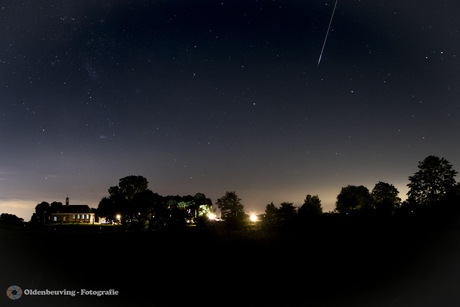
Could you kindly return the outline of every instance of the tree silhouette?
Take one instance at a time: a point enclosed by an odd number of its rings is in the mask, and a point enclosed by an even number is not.
[[[119,185],[110,187],[108,190],[109,194],[108,198],[103,198],[99,204],[98,209],[100,216],[105,216],[110,220],[114,220],[117,214],[121,214],[121,222],[131,222],[137,219],[140,211],[139,205],[136,201],[136,197],[144,192],[148,191],[148,182],[146,178],[142,176],[127,176],[119,180]]]
[[[109,196],[102,198],[98,206],[97,213],[99,217],[105,217],[110,221],[117,221],[120,214],[120,220],[129,230],[157,230],[165,228],[181,228],[185,226],[187,222],[198,222],[199,218],[202,223],[207,220],[206,214],[212,211],[212,201],[202,193],[198,193],[194,196],[189,195],[185,196],[162,196],[148,189],[148,182],[146,178],[142,176],[127,176],[119,180],[119,185],[108,188]]]
[[[146,178],[142,176],[135,176],[131,175],[120,179],[118,187],[119,191],[117,192],[121,193],[124,198],[128,200],[132,200],[136,195],[137,194],[146,191],[148,188],[148,182]]]
[[[299,216],[303,219],[307,218],[314,218],[320,216],[323,212],[320,199],[317,195],[313,196],[309,195],[307,195],[303,205],[299,208],[298,212]]]
[[[271,202],[272,203],[266,205],[265,214],[263,220],[263,224],[265,228],[271,229],[275,228],[279,226],[279,215],[278,213],[279,209]]]
[[[245,220],[247,216],[244,212],[244,207],[241,200],[235,192],[231,192],[227,191],[224,196],[218,199],[216,203],[218,207],[221,210],[221,214],[223,219],[227,225],[233,228],[241,228],[244,224]]]
[[[194,197],[194,204],[191,208],[191,214],[192,218],[194,218],[196,224],[201,226],[202,225],[206,224],[208,220],[208,215],[213,212],[212,200],[209,198],[207,198],[205,194],[201,193],[196,193]]]
[[[378,214],[383,215],[390,215],[394,214],[396,210],[400,207],[401,200],[398,196],[399,192],[396,187],[391,184],[383,182],[378,182],[373,189],[371,194],[374,204],[376,210]]]
[[[342,188],[340,193],[337,197],[336,207],[336,211],[341,214],[347,214],[365,213],[371,211],[373,208],[372,202],[372,198],[367,188],[363,186],[356,186],[351,185]]]
[[[410,202],[423,206],[434,205],[438,204],[455,185],[455,177],[457,173],[446,159],[431,155],[427,157],[417,165],[419,169],[414,175],[409,177],[410,182],[407,186],[409,187],[408,198]]]
[[[290,228],[296,221],[297,215],[297,211],[292,202],[283,202],[280,206],[278,213],[279,219],[279,223],[282,228]]]
[[[35,210],[31,218],[31,223],[36,224],[45,224],[49,222],[51,210],[50,209],[50,204],[44,201],[36,205]]]
[[[115,221],[116,217],[116,215],[120,213],[121,212],[121,208],[119,208],[118,204],[113,198],[107,197],[103,197],[99,203],[98,206],[97,210],[97,214],[99,217],[103,217],[107,219],[107,221]]]
[[[22,228],[24,225],[24,220],[21,218],[20,218],[13,214],[2,213],[0,216],[0,228],[5,228],[9,229],[16,228]]]

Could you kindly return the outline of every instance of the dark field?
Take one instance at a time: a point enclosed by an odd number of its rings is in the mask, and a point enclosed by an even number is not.
[[[97,233],[91,228],[63,228],[52,231],[0,231],[2,269],[0,290],[4,293],[11,284],[19,285],[22,289],[55,290],[103,290],[114,289],[119,291],[119,296],[24,296],[16,301],[9,300],[3,293],[0,305],[5,306],[180,306],[188,305],[229,306],[460,306],[460,231],[456,228],[440,229],[420,223],[404,226],[385,223],[349,223],[324,223],[293,232],[271,234],[260,231],[228,233],[187,229],[178,232],[138,233],[118,232],[115,228]]]

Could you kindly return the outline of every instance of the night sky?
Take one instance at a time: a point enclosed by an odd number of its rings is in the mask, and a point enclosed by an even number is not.
[[[290,201],[300,206],[307,194],[319,195],[325,211],[333,210],[341,186],[365,184],[370,190],[379,181],[389,182],[399,189],[401,198],[406,199],[408,177],[417,171],[418,162],[431,154],[444,157],[460,171],[460,17],[460,2],[452,0],[413,1],[405,0],[339,0],[321,63],[317,64],[335,1],[249,1],[32,1],[2,1],[0,9],[0,119],[0,212],[12,213],[29,220],[36,204],[42,201],[62,201],[68,195],[72,203],[96,207],[110,186],[117,185],[120,178],[130,175],[141,175],[149,179],[149,189],[162,195],[184,195],[202,192],[215,201],[227,191],[236,191],[248,211],[262,212],[268,202]]]

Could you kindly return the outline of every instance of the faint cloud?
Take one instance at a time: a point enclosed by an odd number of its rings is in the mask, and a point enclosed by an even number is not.
[[[24,221],[29,221],[32,215],[35,211],[35,206],[39,203],[35,200],[28,199],[6,198],[0,198],[0,213],[6,213],[13,214],[19,217],[24,219]]]

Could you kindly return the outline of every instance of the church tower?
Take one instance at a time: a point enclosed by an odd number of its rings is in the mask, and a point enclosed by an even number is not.
[[[67,195],[65,202],[66,202],[66,206],[69,206],[69,198]]]

